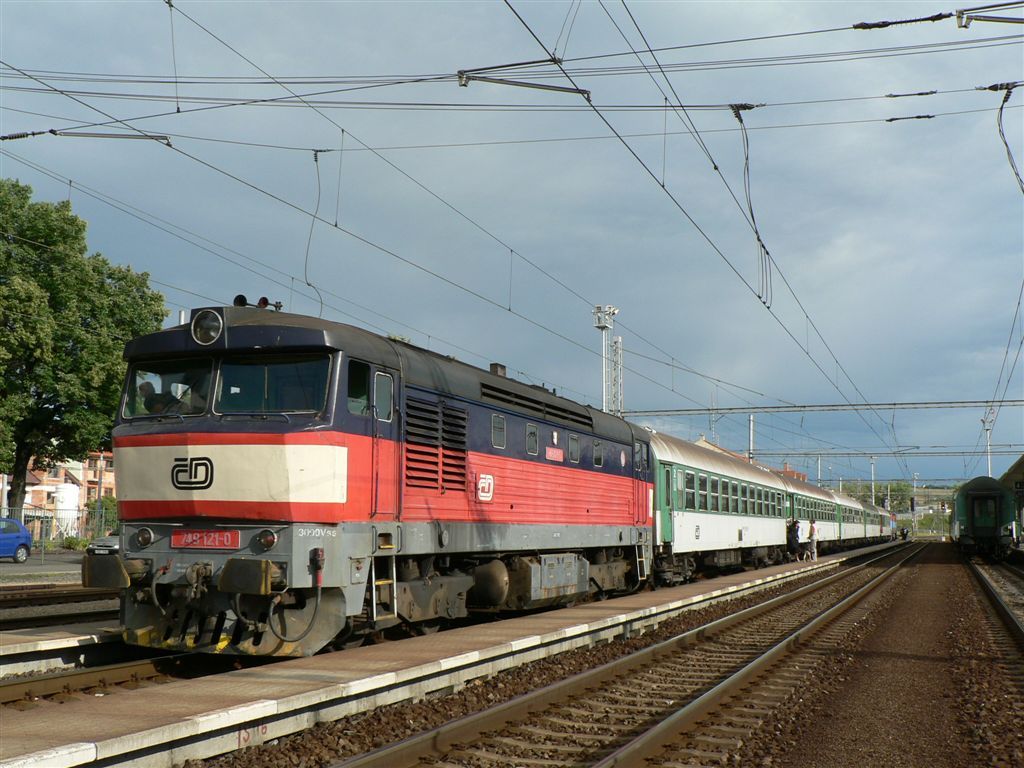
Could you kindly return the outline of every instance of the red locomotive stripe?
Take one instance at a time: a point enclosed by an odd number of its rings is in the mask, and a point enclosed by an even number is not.
[[[172,501],[119,501],[118,506],[121,519],[212,518],[228,518],[269,521],[335,523],[346,521],[366,521],[370,519],[367,507],[327,503],[251,502],[210,500]]]
[[[114,448],[190,445],[285,445],[289,444],[324,445],[347,445],[352,438],[359,436],[337,431],[322,431],[316,432],[262,433],[210,433],[196,432],[114,437]]]

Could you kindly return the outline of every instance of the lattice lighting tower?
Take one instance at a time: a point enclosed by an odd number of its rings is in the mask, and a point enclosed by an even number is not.
[[[622,337],[614,336],[611,342],[611,365],[613,373],[611,381],[611,391],[610,395],[611,411],[614,415],[621,417],[624,411],[623,370],[623,348]]]
[[[617,401],[613,392],[616,373],[613,360],[611,331],[613,327],[613,317],[620,311],[616,307],[609,305],[596,305],[593,310],[594,320],[594,327],[601,331],[602,335],[602,410],[609,413],[615,406]],[[617,389],[621,394],[621,384]]]

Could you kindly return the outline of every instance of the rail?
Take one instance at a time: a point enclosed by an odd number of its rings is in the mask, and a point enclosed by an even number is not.
[[[751,662],[744,660],[737,670],[736,654],[720,644],[702,658],[703,670],[694,662],[671,659],[676,654],[711,646],[730,632],[749,627],[752,621],[783,613],[801,600],[852,578],[865,579],[864,568],[894,556],[892,552],[613,662],[569,678],[486,711],[462,718],[432,731],[337,764],[337,768],[396,768],[444,758],[446,764],[465,764],[515,758],[486,751],[485,741],[497,749],[512,748],[541,736],[545,743],[536,746],[550,754],[560,754],[574,764],[584,764],[586,752],[595,753],[594,764],[605,767],[643,764],[641,756],[661,740],[678,736],[678,729],[705,712],[726,696],[840,613],[852,607],[889,574],[922,550],[923,546],[899,554],[898,562],[879,576],[870,579],[853,594],[809,622],[801,618],[797,628]],[[625,723],[595,732],[580,733],[587,723],[586,713],[577,711],[564,718],[558,714],[559,708],[585,709],[580,701],[606,695],[611,684],[623,689],[628,700],[631,683],[636,688],[637,712],[626,716]],[[645,719],[654,726],[643,736],[617,747],[603,732],[635,733],[637,721]],[[648,701],[681,700],[676,689],[689,686],[695,691],[688,704],[672,713]],[[654,669],[663,672],[665,680],[643,681],[635,678]],[[741,648],[739,655],[748,654],[751,640],[742,638],[733,645]],[[668,680],[674,667],[682,683]],[[625,708],[612,701],[605,710]],[[567,721],[577,719],[578,727],[574,729]],[[541,716],[550,724],[538,727]],[[751,636],[764,631],[763,627],[750,632]]]

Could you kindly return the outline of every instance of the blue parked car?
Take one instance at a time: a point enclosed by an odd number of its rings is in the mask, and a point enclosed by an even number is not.
[[[9,557],[18,563],[23,563],[29,558],[32,542],[32,536],[25,526],[13,518],[1,518],[0,523],[0,558]]]

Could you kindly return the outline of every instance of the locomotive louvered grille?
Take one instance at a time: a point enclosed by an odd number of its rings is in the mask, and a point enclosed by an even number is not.
[[[466,411],[445,406],[443,410],[442,469],[442,485],[445,490],[464,490],[466,486],[466,460],[468,415]]]
[[[406,398],[406,486],[433,489],[439,489],[439,458],[441,437],[440,430],[440,408],[438,404]]]
[[[508,406],[548,419],[552,419],[580,426],[588,430],[593,428],[593,421],[588,411],[581,409],[577,411],[554,403],[550,403],[534,397],[487,383],[481,382],[481,398],[486,401]]]
[[[436,490],[466,490],[467,411],[440,404],[408,398],[406,402],[406,486]]]

